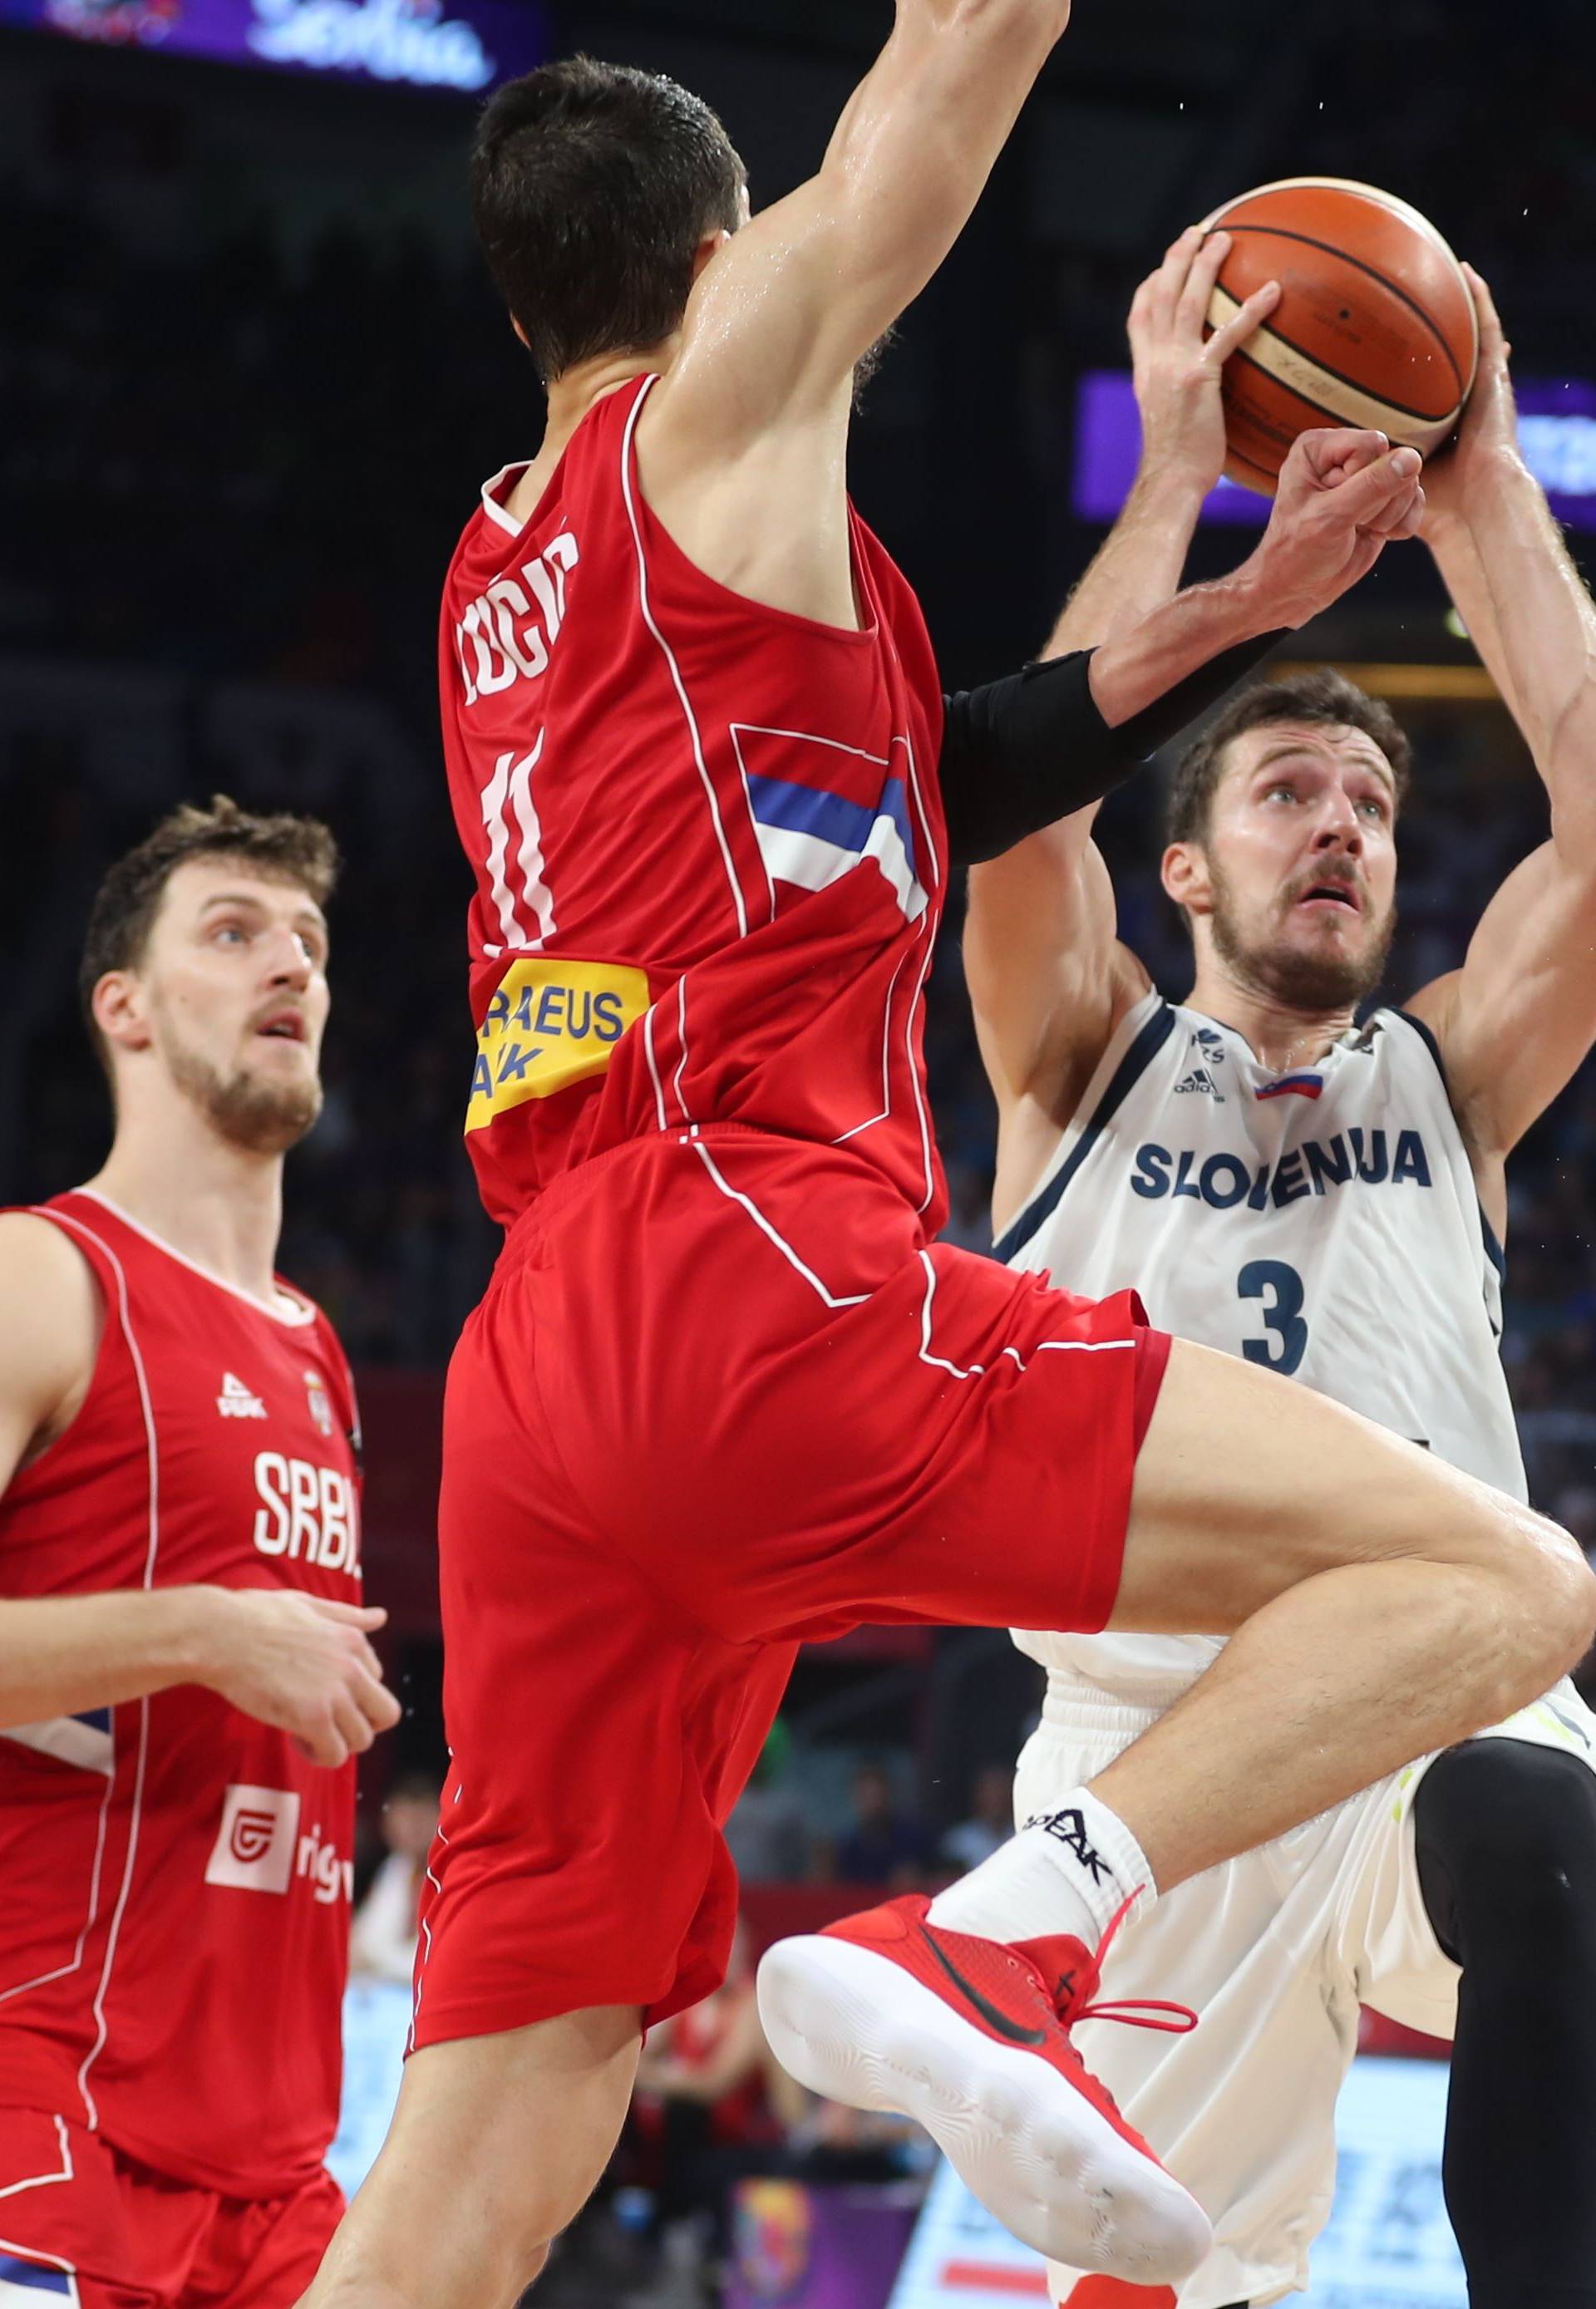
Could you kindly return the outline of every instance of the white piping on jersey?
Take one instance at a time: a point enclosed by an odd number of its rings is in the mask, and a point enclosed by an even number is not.
[[[416,2049],[415,2034],[425,1982],[426,1967],[431,1952],[432,1936],[429,1921],[424,1916],[421,1919],[421,1931],[424,1942],[413,1999],[407,2048],[410,2053]],[[443,1887],[431,1868],[430,1855],[423,1874],[440,1899]],[[438,1842],[447,1848],[450,1842],[439,1823],[435,1832]]]
[[[923,1250],[917,1254],[928,1278],[922,1309],[921,1340],[918,1359],[960,1379],[984,1375],[988,1366],[977,1362],[966,1369],[930,1352],[933,1303],[937,1281],[934,1266],[928,1251]],[[1032,1353],[1049,1351],[1097,1352],[1120,1351],[1134,1347],[1133,1337],[1101,1340],[1044,1340],[1037,1343]],[[1001,1350],[1000,1358],[1011,1358],[1022,1372],[1028,1369],[1027,1359],[1011,1345]]]
[[[681,1141],[693,1146],[718,1189],[728,1198],[740,1205],[798,1274],[808,1283],[827,1307],[835,1310],[864,1303],[870,1293],[862,1293],[838,1297],[832,1293],[747,1195],[731,1187],[718,1169],[705,1145],[695,1136]]]
[[[734,722],[729,725],[729,733],[743,791],[750,833],[765,882],[770,919],[774,921],[776,911],[775,884],[759,835],[759,825],[754,810],[748,771],[742,750],[742,739],[746,725]]]
[[[662,1082],[657,1065],[654,1042],[654,1024],[656,1006],[651,1005],[644,1018],[644,1048],[655,1097],[658,1127],[663,1131],[669,1128]]]
[[[692,1120],[686,1106],[681,1084],[688,1054],[685,1008],[685,972],[677,981],[680,1057],[672,1079],[673,1091],[683,1123],[690,1123]]]
[[[208,1283],[239,1299],[256,1310],[289,1327],[301,1327],[314,1323],[317,1311],[313,1305],[284,1288],[282,1301],[269,1303],[179,1250],[140,1222],[100,1189],[84,1186],[71,1191],[98,1204],[144,1241]],[[101,1238],[84,1229],[96,1242]],[[64,1218],[69,1215],[58,1212],[52,1215]]]
[[[60,2147],[61,2161],[57,2169],[10,2184],[0,2188],[0,2199],[7,2198],[39,2186],[71,2181],[76,2176],[67,2130],[64,2120],[58,2113],[53,2116]]]
[[[100,1981],[91,2007],[96,2019],[96,2037],[79,2068],[76,2080],[91,2129],[98,2129],[98,2111],[88,2084],[88,2072],[103,2049],[108,2031],[105,2013],[105,2000],[113,1969],[121,1924],[130,1894],[136,1856],[149,1742],[150,1712],[148,1697],[138,1701],[139,1723],[134,1787],[122,1879],[110,1922]],[[98,1245],[114,1270],[117,1279],[119,1318],[134,1369],[146,1438],[148,1516],[148,1537],[142,1587],[147,1591],[152,1587],[160,1542],[159,1458],[158,1436],[144,1364],[132,1322],[125,1271],[115,1251],[104,1239],[64,1212],[53,1215]]]
[[[898,981],[909,956],[909,949],[906,947],[889,983],[884,1013],[881,1052],[883,1107],[878,1113],[852,1127],[831,1142],[835,1146],[841,1146],[861,1132],[888,1119],[891,1112],[890,1085],[892,999]]]
[[[525,524],[518,522],[498,503],[491,493],[511,472],[525,474],[530,468],[531,460],[508,463],[481,484],[481,495],[484,511],[494,522],[512,536],[519,537]]]
[[[635,432],[643,405],[656,378],[646,377],[627,419],[621,447],[621,485],[638,559],[640,609],[646,624],[664,656],[690,731],[695,764],[708,801],[718,844],[734,903],[740,937],[748,935],[749,925],[747,909],[704,753],[700,732],[675,655],[655,620],[649,598],[646,558],[633,487],[631,469]]]
[[[932,1200],[934,1189],[932,1147],[928,1112],[915,1049],[915,1025],[934,954],[933,941],[927,936],[922,965],[905,1022],[906,1059],[920,1125],[924,1180],[924,1190],[916,1212],[924,1212]],[[929,909],[922,921],[930,922]]]

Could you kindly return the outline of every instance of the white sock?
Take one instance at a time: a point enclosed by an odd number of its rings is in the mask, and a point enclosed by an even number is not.
[[[1083,1787],[1066,1794],[1056,1806],[1028,1820],[1011,1840],[932,1901],[927,1920],[936,1925],[1011,1942],[1062,1933],[1072,1934],[1094,1950],[1123,1901],[1140,1892],[1139,1913],[1158,1898],[1151,1871],[1132,1832],[1115,1814]]]

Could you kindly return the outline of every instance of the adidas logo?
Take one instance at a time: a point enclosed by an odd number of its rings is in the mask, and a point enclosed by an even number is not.
[[[1224,1096],[1206,1067],[1199,1065],[1175,1085],[1175,1094],[1208,1094],[1218,1103],[1225,1103]]]
[[[265,1405],[260,1398],[230,1371],[224,1373],[221,1393],[216,1399],[219,1414],[224,1418],[247,1418],[265,1419],[267,1415]]]

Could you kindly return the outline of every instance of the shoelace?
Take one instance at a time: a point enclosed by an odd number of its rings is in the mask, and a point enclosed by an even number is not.
[[[1105,2019],[1168,2034],[1188,2034],[1199,2025],[1196,2012],[1178,2002],[1159,1999],[1131,1999],[1093,2002],[1085,2001],[1097,1986],[1106,1951],[1143,1888],[1139,1886],[1123,1903],[1111,1920],[1081,1983],[1054,1999],[1060,2022],[1067,2028],[1085,2019]]]

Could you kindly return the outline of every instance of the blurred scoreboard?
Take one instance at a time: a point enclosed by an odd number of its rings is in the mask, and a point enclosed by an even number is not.
[[[1596,384],[1583,380],[1525,379],[1517,381],[1521,448],[1526,462],[1547,489],[1554,515],[1573,527],[1596,531]],[[1140,421],[1130,373],[1118,370],[1095,370],[1080,378],[1077,396],[1071,509],[1082,521],[1110,523],[1116,518],[1135,477],[1141,445]],[[1224,480],[1204,502],[1202,519],[1209,522],[1262,526],[1271,501]]]
[[[1331,2223],[1314,2248],[1311,2289],[1289,2298],[1307,2309],[1467,2309],[1467,2287],[1443,2201],[1440,2160],[1448,2071],[1442,2063],[1364,2056],[1354,2063],[1338,2107],[1339,2170]],[[992,2219],[943,2165],[933,2183],[889,2302],[890,2309],[1044,2309],[1048,2298],[1042,2264]],[[1290,2097],[1288,2079],[1282,2090],[1282,2118]]]
[[[475,95],[544,61],[551,52],[546,17],[537,0],[0,0],[0,21],[82,42],[176,54],[373,85],[402,85]]]

